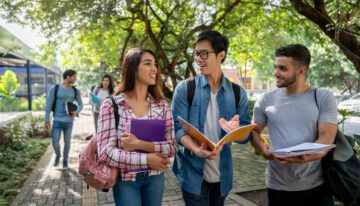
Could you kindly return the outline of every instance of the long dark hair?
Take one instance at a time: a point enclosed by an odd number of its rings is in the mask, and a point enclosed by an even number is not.
[[[108,90],[110,95],[112,95],[114,93],[114,89],[113,82],[111,75],[107,74],[105,74],[102,78],[99,86],[97,87],[99,88],[103,88],[102,82],[105,78],[109,79],[109,83]]]
[[[146,53],[150,54],[154,57],[156,62],[157,62],[156,56],[155,55],[152,51],[148,49],[136,48],[131,48],[126,54],[123,61],[122,66],[122,78],[120,83],[118,87],[118,90],[116,94],[117,95],[123,92],[128,92],[133,90],[135,86],[135,75],[137,71],[138,73],[138,68],[140,64],[142,56]],[[160,70],[161,69],[157,68],[156,83],[155,85],[151,85],[148,87],[148,91],[156,101],[158,101],[162,99],[161,86],[161,77]]]

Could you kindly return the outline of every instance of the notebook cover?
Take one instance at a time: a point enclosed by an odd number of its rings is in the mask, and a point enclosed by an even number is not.
[[[71,102],[65,102],[65,107],[66,113],[70,115],[72,111],[73,112],[77,111],[78,108],[77,105]]]
[[[166,120],[162,119],[132,119],[130,125],[130,132],[138,138],[144,141],[153,142],[165,141],[165,134]]]
[[[165,136],[166,120],[162,119],[131,119],[130,124],[130,132],[138,138],[144,141],[153,142],[165,141],[166,140]],[[150,171],[152,169],[148,168],[147,169],[133,170],[127,170],[128,173],[133,173],[133,174]],[[145,151],[138,150],[134,151],[143,153]]]
[[[101,101],[95,94],[91,93],[90,96],[91,94],[91,99],[93,103],[98,105],[101,104]]]

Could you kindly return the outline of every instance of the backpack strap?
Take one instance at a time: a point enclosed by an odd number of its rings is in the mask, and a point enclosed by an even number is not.
[[[317,90],[317,88],[315,88],[314,95],[315,102],[318,109],[319,110],[320,110],[317,99],[317,94],[316,96]]]
[[[75,86],[72,86],[74,93],[74,100],[76,100],[77,95],[77,91],[75,90],[77,90]]]
[[[192,104],[194,96],[196,86],[195,79],[196,78],[189,78],[187,82],[187,98],[189,106],[189,109],[192,105]]]
[[[114,111],[115,123],[116,130],[118,130],[119,120],[120,117],[118,111],[118,105],[117,105],[113,96],[111,96],[107,98],[110,98],[112,102],[112,106]]]
[[[100,87],[96,87],[94,90],[94,94],[97,95],[99,93]]]
[[[55,112],[56,103],[57,99],[57,95],[59,88],[59,84],[56,84],[55,86],[54,97],[53,106],[52,104],[53,117],[55,114],[54,115]]]
[[[237,109],[238,107],[241,95],[241,91],[240,86],[232,82],[232,87],[235,99],[235,104]]]
[[[196,85],[195,80],[195,78],[189,78],[187,81],[187,98],[189,106],[190,108],[192,105],[192,104],[195,92]],[[240,86],[232,82],[232,87],[235,100],[235,103],[237,109],[240,100],[241,92]]]

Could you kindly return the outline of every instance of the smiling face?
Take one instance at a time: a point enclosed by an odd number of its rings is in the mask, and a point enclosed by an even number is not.
[[[151,85],[155,85],[157,80],[158,66],[154,56],[151,54],[147,52],[146,52],[141,56],[141,60],[136,73],[136,82],[141,84],[146,84],[150,86]]]
[[[274,66],[274,75],[276,78],[276,83],[277,87],[281,88],[282,87],[289,87],[294,85],[299,79],[302,72],[301,68],[295,64],[293,58],[284,56],[280,56],[276,58]]]
[[[200,72],[204,75],[208,75],[213,73],[221,69],[221,61],[224,57],[226,52],[222,51],[217,54],[216,54],[209,41],[207,40],[203,40],[196,43],[195,48],[194,55],[195,61],[199,68]]]

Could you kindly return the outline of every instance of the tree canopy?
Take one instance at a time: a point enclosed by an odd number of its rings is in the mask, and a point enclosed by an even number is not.
[[[202,30],[211,29],[217,29],[229,37],[230,43],[228,62],[243,70],[243,76],[249,68],[256,70],[261,79],[267,79],[271,76],[274,48],[290,43],[301,43],[319,52],[314,52],[315,57],[321,57],[321,49],[325,52],[338,51],[337,46],[343,53],[337,52],[337,56],[331,55],[327,57],[341,59],[341,63],[336,66],[329,65],[328,73],[336,78],[341,72],[345,72],[348,76],[353,75],[356,68],[360,73],[357,59],[360,55],[359,48],[359,12],[359,1],[292,1],[254,0],[250,1],[236,0],[216,1],[212,0],[175,0],[171,1],[161,0],[112,0],[50,1],[2,0],[0,15],[11,21],[30,24],[41,29],[51,40],[50,44],[42,46],[44,53],[38,58],[53,60],[57,51],[61,54],[62,65],[66,68],[76,68],[82,76],[84,85],[89,82],[94,83],[106,72],[120,78],[121,63],[125,52],[128,48],[141,46],[153,49],[159,60],[159,64],[162,69],[165,96],[171,97],[173,88],[177,85],[178,81],[195,74],[192,53],[195,35]],[[317,84],[326,84],[310,77],[309,80]],[[316,21],[327,14],[327,21]],[[321,65],[320,61],[316,60],[313,65]],[[304,12],[304,7],[310,11]],[[347,62],[345,69],[343,62]],[[312,75],[319,75],[315,71]],[[312,17],[317,14],[317,18]]]

